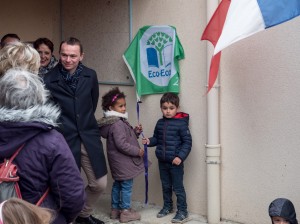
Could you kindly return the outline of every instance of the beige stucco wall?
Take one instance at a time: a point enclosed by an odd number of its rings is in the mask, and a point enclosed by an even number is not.
[[[300,122],[300,92],[297,88],[300,84],[299,74],[300,70],[298,53],[300,48],[300,33],[297,29],[300,25],[300,17],[286,23],[243,40],[223,50],[221,62],[220,89],[220,104],[221,168],[221,218],[248,224],[270,223],[267,212],[270,201],[277,197],[289,197],[294,203],[298,214],[300,214],[300,202],[298,198],[300,183],[297,177],[297,172],[300,168],[298,160],[300,156],[299,144]],[[167,24],[175,26],[185,51],[186,58],[180,62],[181,76],[181,110],[190,113],[190,126],[193,137],[193,149],[185,164],[185,184],[187,193],[189,210],[195,213],[206,215],[206,168],[205,161],[206,125],[206,106],[205,87],[207,70],[206,51],[206,42],[199,40],[206,24],[206,1],[194,0],[133,0],[133,36],[143,25],[163,25]],[[23,40],[31,41],[41,36],[46,36],[53,40],[57,47],[61,39],[60,8],[60,1],[29,0],[25,2],[19,1],[12,6],[6,1],[1,3],[0,25],[0,36],[9,32],[18,33]],[[161,117],[159,106],[160,95],[153,95],[142,98],[140,119],[147,137],[152,134],[157,119]],[[162,197],[157,163],[153,149],[148,154],[153,163],[149,171],[149,202],[161,205]],[[135,88],[131,86],[120,86],[127,96],[127,107],[130,122],[134,125],[137,121],[135,107]],[[135,180],[133,199],[144,201],[144,175]],[[90,15],[86,18],[92,21],[94,17],[99,19],[99,15],[84,11],[85,6],[80,13]],[[113,86],[100,84],[100,96]],[[94,43],[88,41],[84,43],[88,50],[93,50]],[[97,117],[102,117],[100,102],[96,113]],[[72,27],[65,27],[64,31],[73,32]],[[112,181],[110,178],[107,192],[110,191]],[[87,59],[86,63],[94,62]],[[101,65],[101,56],[98,61]],[[82,38],[87,38],[86,33]]]
[[[22,41],[33,41],[40,37],[46,37],[53,41],[55,48],[55,54],[58,51],[57,46],[60,42],[60,0],[54,0],[50,1],[42,0],[39,1],[35,0],[28,0],[24,1],[20,0],[13,1],[1,1],[0,29],[0,37],[8,33],[16,33],[20,37]]]
[[[300,17],[293,20],[272,28],[241,41],[223,50],[221,66],[221,132],[222,154],[222,217],[248,224],[254,224],[269,223],[267,209],[270,202],[277,197],[286,197],[291,199],[294,203],[298,214],[300,214],[300,205],[299,196],[300,182],[297,174],[300,169],[299,159],[300,155],[299,146],[300,140],[299,136],[300,132],[300,93],[299,89],[300,81],[299,75],[300,71],[299,60],[300,40]]]
[[[87,1],[77,0],[64,0],[61,5],[62,25],[62,36],[64,40],[71,36],[78,38],[82,42],[85,54],[84,63],[88,66],[93,68],[97,73],[100,83],[129,83],[133,84],[125,64],[122,58],[122,54],[128,46],[129,42],[129,10],[128,1],[120,0],[109,1],[103,0],[91,0]],[[72,7],[69,5],[75,5]]]

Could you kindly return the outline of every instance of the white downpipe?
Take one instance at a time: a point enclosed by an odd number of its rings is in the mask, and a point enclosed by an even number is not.
[[[207,215],[209,224],[216,224],[220,223],[221,214],[220,209],[220,149],[221,147],[219,141],[220,137],[219,136],[219,80],[217,79],[214,86],[210,91],[207,96],[207,136],[206,153],[207,175]],[[219,4],[218,0],[207,0],[207,21],[209,21],[213,13]],[[208,42],[207,51],[207,74],[209,74],[210,63],[213,51],[213,46]]]

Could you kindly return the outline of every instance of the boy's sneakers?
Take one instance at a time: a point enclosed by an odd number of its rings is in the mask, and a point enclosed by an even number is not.
[[[126,223],[132,221],[139,220],[141,219],[141,215],[139,213],[132,209],[123,209],[120,214],[120,223]]]
[[[119,219],[120,217],[120,213],[122,212],[118,209],[112,208],[111,211],[110,218],[113,219]]]
[[[183,223],[187,221],[188,221],[188,214],[187,212],[177,211],[176,215],[175,216],[171,221],[173,223]]]
[[[164,217],[169,214],[173,212],[173,210],[172,209],[162,208],[157,215],[157,218],[161,218]]]

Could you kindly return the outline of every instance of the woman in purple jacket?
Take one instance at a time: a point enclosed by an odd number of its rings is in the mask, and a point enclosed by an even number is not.
[[[58,224],[70,223],[74,220],[83,207],[85,198],[84,189],[84,184],[73,156],[63,136],[53,128],[57,126],[56,122],[60,114],[59,107],[48,103],[49,92],[45,90],[40,78],[36,75],[24,70],[10,69],[0,79],[0,163],[6,158],[10,158],[19,147],[24,144],[24,146],[14,161],[18,168],[19,184],[22,196],[24,200],[34,204],[38,201],[48,188],[51,188],[48,194],[41,206],[54,210],[56,217],[53,223]]]
[[[126,106],[125,95],[118,88],[114,88],[102,97],[102,108],[104,112],[104,117],[98,122],[100,129],[101,136],[107,140],[107,155],[111,172],[114,182],[112,187],[111,200],[112,211],[111,212],[111,218],[114,219],[120,218],[120,223],[125,223],[130,221],[139,220],[141,217],[139,213],[131,209],[131,198],[133,182],[133,178],[134,178],[144,171],[144,167],[143,158],[144,150],[140,148],[137,138],[141,131],[141,126],[137,126],[134,130],[128,122],[128,114],[126,111]]]

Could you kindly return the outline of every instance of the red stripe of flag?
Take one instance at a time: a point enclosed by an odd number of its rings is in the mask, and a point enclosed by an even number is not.
[[[222,32],[222,31],[225,21],[227,14],[231,1],[232,0],[222,0],[209,22],[204,31],[202,35],[201,40],[206,40],[210,41],[213,45],[215,47],[217,43]],[[213,55],[213,56],[211,60],[210,71],[209,76],[208,87],[207,94],[213,86],[217,78],[218,73],[219,69],[220,60],[221,56],[221,52],[217,53],[219,54]]]

